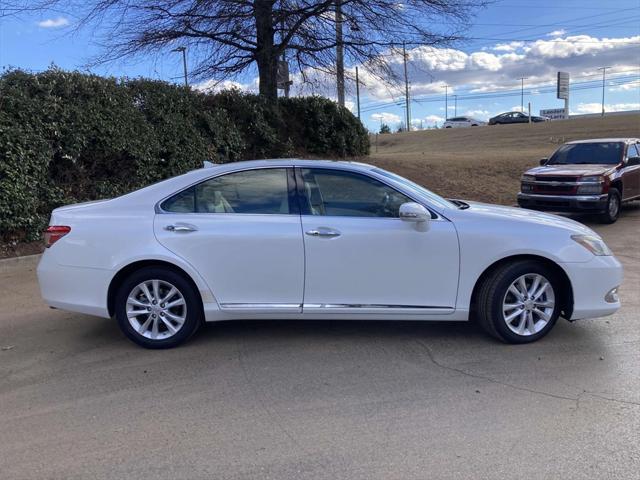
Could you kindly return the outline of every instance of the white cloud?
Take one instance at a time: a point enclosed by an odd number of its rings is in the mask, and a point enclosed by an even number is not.
[[[389,112],[382,112],[378,113],[371,114],[371,119],[375,121],[383,123],[388,125],[392,124],[398,124],[401,120],[400,116]]]
[[[608,89],[611,92],[623,91],[621,92],[637,90],[640,92],[640,80],[636,80],[632,81],[615,86]]]
[[[433,124],[440,123],[444,122],[444,118],[440,116],[436,115],[429,115],[424,118],[424,120],[428,123]]]
[[[491,50],[497,51],[512,52],[516,51],[518,49],[522,48],[525,44],[524,42],[518,41],[511,41],[513,42],[502,44],[498,44],[491,48]]]
[[[602,104],[595,102],[593,103],[582,103],[578,104],[575,110],[570,113],[584,114],[601,113],[602,109]],[[605,104],[605,112],[625,111],[634,110],[640,110],[640,103],[617,103],[615,104]]]
[[[409,50],[409,73],[412,95],[443,94],[445,84],[449,85],[452,93],[454,85],[459,88],[464,86],[475,92],[515,89],[521,85],[517,78],[527,77],[527,89],[554,82],[558,71],[567,71],[573,76],[596,72],[603,65],[611,66],[613,72],[638,68],[632,51],[640,41],[640,35],[621,38],[599,38],[586,35],[577,35],[560,38],[546,38],[531,42],[515,42],[498,44],[490,50],[470,52],[449,48],[438,48],[422,46]],[[402,96],[403,84],[392,88],[370,75],[363,66],[360,71],[360,77],[364,85],[360,94],[367,94],[378,100]],[[389,61],[397,78],[403,78],[402,54],[390,53]]]
[[[237,89],[247,92],[257,92],[259,84],[257,77],[252,83],[243,83],[231,80],[207,80],[193,85],[193,88],[200,91],[210,93],[218,92],[222,90]]]
[[[70,24],[70,20],[66,18],[61,16],[56,18],[51,18],[38,22],[38,26],[42,28],[58,28],[66,26]]]
[[[467,110],[464,114],[464,116],[472,117],[472,118],[480,120],[484,120],[488,119],[491,115],[489,111],[485,110],[481,110],[479,109],[477,110]]]
[[[558,29],[560,30],[555,30],[547,34],[547,36],[552,37],[556,37],[564,35],[567,33],[565,29]]]

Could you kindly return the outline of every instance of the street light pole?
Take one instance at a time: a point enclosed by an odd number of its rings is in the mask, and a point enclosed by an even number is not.
[[[448,85],[445,84],[445,122],[448,118]]]
[[[356,88],[357,108],[357,112],[358,118],[359,120],[361,116],[360,107],[360,100],[359,81],[359,77],[358,66],[355,67],[356,84]]]
[[[345,103],[344,63],[344,52],[343,35],[342,4],[342,0],[336,0],[335,5],[336,38],[336,63],[337,85],[337,90],[338,104],[344,107]]]
[[[521,112],[524,112],[524,104],[523,100],[524,94],[524,80],[528,79],[528,77],[522,77],[520,78],[521,82]]]
[[[185,87],[188,87],[187,63],[186,60],[186,47],[182,46],[176,48],[171,51],[174,52],[182,52],[183,66],[184,81]]]
[[[407,131],[410,131],[410,114],[409,91],[408,73],[407,64],[407,59],[406,46],[404,41],[403,44],[403,54],[405,85],[405,101],[406,117],[406,121]]]
[[[454,99],[454,116],[457,117],[457,95],[453,95]]]
[[[606,70],[610,68],[612,68],[607,66],[605,67],[598,68],[598,70],[602,70],[603,75],[602,80],[602,109],[601,116],[603,116],[604,118],[605,112],[605,92],[606,74]]]

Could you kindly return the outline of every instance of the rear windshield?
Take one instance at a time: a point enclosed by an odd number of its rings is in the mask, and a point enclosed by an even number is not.
[[[560,147],[552,156],[547,164],[613,164],[621,163],[624,149],[624,143],[620,142],[599,142],[597,143],[589,143],[567,144]]]

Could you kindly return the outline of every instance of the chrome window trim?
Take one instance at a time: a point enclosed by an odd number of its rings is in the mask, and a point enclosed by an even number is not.
[[[301,215],[296,213],[280,214],[223,213],[193,212],[170,212],[163,209],[160,206],[164,201],[182,192],[199,184],[221,176],[245,171],[269,169],[285,169],[308,168],[324,169],[342,171],[361,174],[378,181],[404,195],[427,209],[431,214],[437,216],[429,221],[443,221],[450,222],[450,220],[430,206],[424,202],[417,200],[414,196],[407,193],[377,176],[372,175],[365,171],[323,165],[313,166],[294,164],[292,165],[279,165],[255,166],[235,169],[211,175],[205,178],[200,179],[160,199],[154,206],[154,210],[156,214],[205,215],[247,215],[284,216]],[[342,218],[377,218],[388,219],[397,217],[354,217],[342,216]]]

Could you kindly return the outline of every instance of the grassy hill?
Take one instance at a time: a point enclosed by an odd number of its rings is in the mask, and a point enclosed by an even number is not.
[[[371,137],[371,155],[363,160],[407,177],[444,196],[511,205],[515,203],[521,174],[527,169],[538,164],[540,158],[550,156],[559,145],[572,140],[611,137],[640,137],[640,114],[592,118],[581,118],[537,124],[505,125],[476,127],[463,129],[445,129],[380,135]]]

